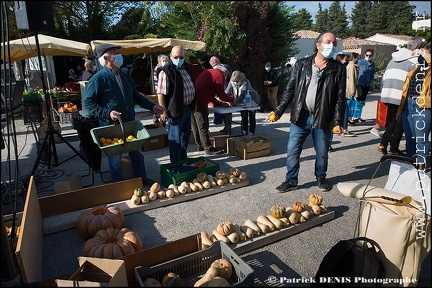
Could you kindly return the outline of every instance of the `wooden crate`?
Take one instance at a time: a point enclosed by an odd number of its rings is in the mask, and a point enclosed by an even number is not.
[[[244,139],[235,140],[234,145],[235,150],[234,152],[236,156],[245,160],[259,157],[271,154],[271,142],[268,138],[260,136],[254,136],[256,137],[242,138]]]

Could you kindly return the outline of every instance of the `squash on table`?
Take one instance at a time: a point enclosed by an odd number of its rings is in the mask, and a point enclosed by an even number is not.
[[[216,230],[222,235],[225,236],[229,235],[232,231],[233,233],[233,223],[230,221],[226,221],[219,223]]]
[[[194,287],[206,287],[209,281],[215,277],[218,276],[219,269],[211,265],[210,267],[202,277],[202,278],[195,282]]]
[[[284,206],[279,205],[275,205],[271,207],[270,211],[272,216],[274,216],[276,218],[281,218],[285,216],[285,214],[286,210]]]
[[[88,210],[85,210],[81,213],[76,222],[76,228],[79,234],[86,240],[92,238],[100,230],[110,228],[120,229],[123,225],[125,220],[124,215],[122,211],[119,207],[111,205],[100,205]]]
[[[126,228],[119,229],[109,228],[103,230],[99,230],[94,237],[86,241],[83,248],[81,255],[87,257],[101,258],[114,259],[141,251],[143,246],[142,241],[138,234]]]
[[[219,276],[227,280],[228,282],[231,277],[233,272],[233,268],[232,265],[230,261],[224,258],[220,258],[215,260],[214,260],[211,265],[211,267],[214,267],[218,269],[218,270],[217,276]]]
[[[323,196],[322,195],[318,193],[314,193],[309,196],[309,203],[312,205],[318,205],[322,204],[323,200]]]
[[[306,204],[302,202],[298,201],[297,201],[292,205],[292,209],[296,212],[300,213],[304,211],[306,208]]]

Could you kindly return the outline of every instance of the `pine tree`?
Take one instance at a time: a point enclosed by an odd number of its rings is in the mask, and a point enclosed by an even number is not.
[[[361,38],[363,39],[370,36],[367,30],[369,16],[372,8],[372,1],[357,1],[352,11],[350,19],[351,19],[351,26],[350,33],[352,37]]]

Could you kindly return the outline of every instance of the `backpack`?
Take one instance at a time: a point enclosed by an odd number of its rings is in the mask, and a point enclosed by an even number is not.
[[[383,282],[378,280],[385,278],[385,268],[378,254],[379,245],[374,241],[365,237],[359,237],[347,240],[341,240],[328,251],[321,262],[315,277],[315,284],[310,286],[333,286],[356,287],[377,287],[382,286]],[[365,279],[374,279],[373,284]],[[360,240],[364,243],[359,243]]]

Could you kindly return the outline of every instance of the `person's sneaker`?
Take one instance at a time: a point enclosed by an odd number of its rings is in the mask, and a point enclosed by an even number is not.
[[[374,136],[381,137],[382,137],[382,132],[375,128],[372,128],[370,131],[370,133],[374,135]]]
[[[215,148],[212,146],[207,150],[205,150],[205,154],[208,155],[212,155],[219,154],[223,153],[223,150],[219,150]]]
[[[383,154],[384,155],[388,154],[387,153],[387,147],[383,146],[384,145],[379,145],[377,149],[377,150]]]
[[[398,149],[395,151],[391,151],[393,150],[388,151],[388,154],[391,155],[405,155],[403,152]]]
[[[328,191],[328,186],[326,178],[323,176],[322,176],[316,181],[318,182],[318,186],[319,190],[324,191]]]
[[[296,185],[294,185],[290,184],[288,180],[287,180],[280,185],[275,188],[276,191],[280,193],[286,192],[294,190],[295,190],[299,187]]]

